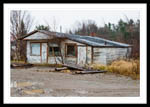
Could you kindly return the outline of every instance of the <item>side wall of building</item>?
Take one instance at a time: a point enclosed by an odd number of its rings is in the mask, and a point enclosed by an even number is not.
[[[120,59],[129,57],[131,53],[131,48],[118,48],[112,47],[114,48],[97,47],[93,47],[93,48],[90,46],[69,40],[64,40],[63,42],[62,40],[60,47],[62,55],[62,56],[63,57],[59,56],[60,57],[48,56],[48,48],[47,44],[49,43],[41,43],[41,48],[46,50],[41,50],[41,55],[42,56],[35,56],[31,55],[30,42],[31,41],[27,41],[27,61],[30,63],[43,63],[56,64],[57,61],[57,64],[61,64],[62,62],[62,58],[63,58],[64,63],[69,63],[78,64],[82,66],[82,65],[89,64],[93,63],[104,64],[104,65],[109,64],[113,61],[117,59]],[[73,43],[77,45],[77,56],[75,57],[68,57],[64,54],[66,54],[66,49],[65,44],[67,43]],[[45,53],[46,57],[42,55],[44,55]],[[36,42],[38,42],[37,40]],[[43,59],[44,57],[44,61]]]
[[[93,48],[93,63],[104,64],[105,65],[109,64],[113,61],[118,59],[122,59],[127,58],[130,56],[131,52],[131,48]]]

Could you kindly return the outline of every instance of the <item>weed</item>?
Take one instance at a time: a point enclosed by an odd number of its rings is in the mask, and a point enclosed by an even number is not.
[[[106,70],[106,71],[122,75],[128,76],[132,78],[133,79],[139,79],[140,77],[140,61],[138,60],[117,60],[113,62],[109,65],[94,64],[90,65],[91,68],[97,70]]]

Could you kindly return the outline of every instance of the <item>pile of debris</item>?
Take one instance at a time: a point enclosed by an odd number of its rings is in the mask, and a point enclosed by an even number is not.
[[[88,74],[99,73],[103,73],[108,71],[100,70],[102,71],[97,70],[89,69],[84,68],[77,65],[75,65],[63,64],[63,67],[61,68],[55,68],[55,71],[59,71],[62,72],[67,71],[67,73],[72,72],[72,74]]]
[[[11,63],[11,68],[28,68],[33,66],[33,64],[25,63]]]
[[[40,70],[36,70],[37,72],[41,71],[48,72],[61,72],[65,73],[78,74],[88,74],[99,73],[103,73],[107,71],[101,70],[94,70],[90,68],[87,69],[87,68],[82,67],[78,65],[68,64],[62,64],[62,67],[55,67],[54,69],[42,70],[44,69]],[[11,63],[11,68],[27,68],[35,66],[33,64],[25,63]]]

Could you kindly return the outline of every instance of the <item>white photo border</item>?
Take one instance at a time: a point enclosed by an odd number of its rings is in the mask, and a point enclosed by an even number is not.
[[[123,104],[127,103],[128,104],[132,104],[143,103],[143,104],[147,103],[147,68],[146,64],[147,66],[146,60],[147,56],[146,52],[147,44],[146,46],[147,36],[147,4],[142,3],[140,4],[20,4],[13,4],[5,3],[4,5],[3,3],[4,9],[4,72],[3,70],[4,76],[3,74],[4,80],[4,103],[13,103],[20,104],[24,103],[33,104],[63,104],[76,104],[74,103],[83,104],[117,104],[115,103]],[[119,9],[124,10],[122,9],[129,10],[139,10],[140,12],[140,61],[140,96],[138,97],[11,97],[10,94],[10,10],[38,10],[36,9],[44,10],[53,9],[51,10],[60,9],[101,9],[110,10],[108,9],[114,10]]]

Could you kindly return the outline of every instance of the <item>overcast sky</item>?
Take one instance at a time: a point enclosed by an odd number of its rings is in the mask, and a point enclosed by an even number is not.
[[[34,24],[31,30],[34,30],[36,25],[46,25],[46,22],[50,24],[48,25],[53,25],[54,18],[56,20],[56,24],[58,28],[57,27],[57,31],[60,31],[60,26],[62,26],[62,32],[65,32],[66,30],[73,29],[77,26],[77,21],[81,22],[85,20],[94,20],[98,26],[104,26],[104,23],[106,23],[110,22],[116,24],[121,19],[125,20],[126,22],[126,15],[129,19],[133,19],[135,22],[138,19],[140,19],[140,14],[139,10],[78,10],[69,10],[71,9],[65,10],[61,10],[57,9],[59,10],[35,10],[29,11],[31,15],[34,19]]]

